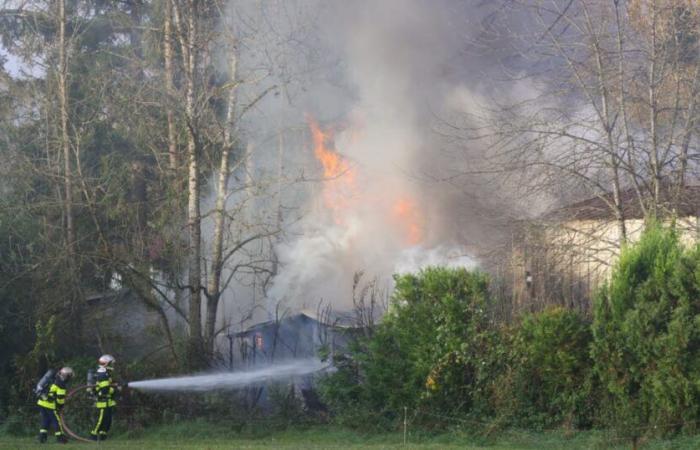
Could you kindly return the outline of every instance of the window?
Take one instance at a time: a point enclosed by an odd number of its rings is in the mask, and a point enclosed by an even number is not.
[[[261,351],[264,350],[264,344],[263,337],[261,333],[256,333],[254,337],[254,344],[256,349]]]

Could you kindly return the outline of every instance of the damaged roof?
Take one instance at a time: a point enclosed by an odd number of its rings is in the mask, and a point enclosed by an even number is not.
[[[318,312],[310,310],[302,310],[302,311],[282,317],[280,319],[261,322],[251,326],[242,331],[233,334],[238,337],[244,336],[254,331],[256,331],[285,322],[299,319],[311,320],[330,327],[339,328],[356,328],[356,318],[352,313],[346,312],[338,312],[332,311],[328,313],[322,312],[320,318]]]

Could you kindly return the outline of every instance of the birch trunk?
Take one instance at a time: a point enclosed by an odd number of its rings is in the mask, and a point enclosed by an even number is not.
[[[172,40],[173,36],[172,29],[172,0],[166,0],[165,4],[163,52],[164,56],[165,82],[166,91],[167,95],[166,106],[168,146],[169,168],[174,176],[177,174],[177,169],[179,164],[177,151],[174,112],[171,103],[175,93],[173,67],[173,55]]]
[[[59,37],[58,87],[60,114],[60,122],[61,144],[64,166],[64,205],[65,223],[66,229],[65,234],[66,244],[70,265],[74,263],[75,251],[74,208],[73,201],[71,151],[69,132],[68,101],[67,74],[68,76],[67,63],[66,15],[65,8],[65,0],[58,0]]]
[[[198,1],[194,0],[187,0],[186,35],[183,31],[184,26],[182,12],[176,3],[173,3],[173,11],[180,41],[185,77],[185,111],[187,123],[187,143],[188,177],[187,187],[188,197],[187,215],[188,245],[187,265],[188,271],[188,281],[190,293],[188,315],[189,322],[188,361],[191,366],[196,368],[204,364],[204,350],[202,338],[201,299],[201,231],[199,157],[195,132],[196,123],[195,98],[196,55],[197,23],[196,17]]]
[[[216,321],[219,302],[221,298],[221,278],[224,264],[223,257],[223,246],[226,223],[226,201],[228,193],[228,183],[230,172],[229,164],[230,154],[236,141],[236,123],[237,73],[238,57],[235,48],[230,50],[231,56],[229,64],[230,77],[232,85],[228,94],[226,119],[224,128],[223,145],[221,156],[217,186],[216,203],[214,214],[214,231],[212,245],[212,257],[210,275],[208,282],[207,312],[205,334],[208,353],[213,354],[216,333]]]

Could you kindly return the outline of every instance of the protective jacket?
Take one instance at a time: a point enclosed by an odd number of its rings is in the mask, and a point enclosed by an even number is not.
[[[96,398],[95,406],[100,409],[116,406],[117,403],[115,399],[116,391],[110,374],[108,370],[102,367],[97,370],[96,379],[96,384],[94,390]]]
[[[37,405],[52,410],[60,409],[65,405],[66,389],[66,382],[56,376],[48,389],[45,393],[40,394],[39,400],[37,401]]]

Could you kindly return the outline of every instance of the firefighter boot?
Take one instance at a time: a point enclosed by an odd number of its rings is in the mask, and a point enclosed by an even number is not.
[[[95,432],[91,433],[89,439],[93,441],[98,441],[98,436]]]
[[[60,433],[57,433],[56,435],[56,439],[58,443],[64,444],[68,443],[68,439],[67,438],[64,434]]]
[[[39,433],[38,438],[38,442],[43,444],[47,442],[47,435],[48,435],[47,431],[43,430],[42,429]]]

